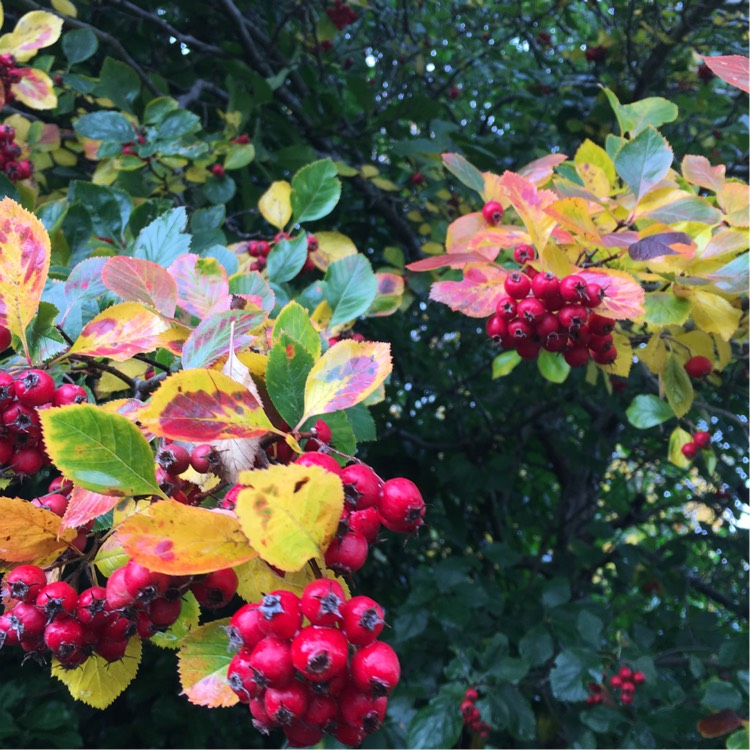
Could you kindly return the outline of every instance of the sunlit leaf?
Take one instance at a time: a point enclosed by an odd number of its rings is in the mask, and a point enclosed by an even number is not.
[[[731,85],[740,89],[746,93],[750,93],[750,61],[747,56],[737,55],[728,55],[726,56],[701,56],[705,63],[717,76]]]
[[[63,551],[78,532],[66,529],[59,538],[60,518],[49,510],[32,505],[30,501],[18,498],[0,497],[0,560],[8,562],[29,562],[53,557]]]
[[[750,186],[736,182],[728,182],[721,187],[717,196],[718,202],[724,212],[726,222],[732,226],[743,227],[748,227],[750,224]]]
[[[583,198],[571,197],[561,199],[552,203],[544,209],[545,213],[558,221],[564,227],[582,236],[586,241],[594,244],[601,245],[602,241],[597,228],[593,221],[589,204]]]
[[[274,343],[278,342],[283,334],[302,345],[311,355],[316,360],[321,354],[321,336],[314,327],[306,310],[296,302],[292,301],[285,306],[279,313],[274,324],[272,332],[272,339]]]
[[[567,160],[567,155],[560,153],[548,154],[533,161],[518,170],[518,174],[537,185],[542,185],[549,181],[552,176],[555,167]]]
[[[531,239],[531,243],[543,257],[545,247],[555,225],[555,220],[545,212],[545,208],[557,200],[556,194],[549,190],[539,190],[534,183],[513,172],[506,172],[502,175],[501,183],[507,191],[511,204],[521,219]]]
[[[348,236],[335,232],[316,232],[315,236],[318,242],[318,248],[310,254],[317,268],[322,271],[326,271],[330,264],[340,259],[357,253],[357,249],[353,242]]]
[[[673,152],[667,141],[652,127],[648,127],[631,140],[626,142],[615,157],[615,165],[618,174],[633,192],[638,201],[659,183],[667,174],[672,164]]]
[[[258,208],[261,214],[266,221],[281,231],[290,220],[292,215],[291,195],[292,187],[287,181],[277,181],[272,183],[266,192],[261,197],[258,203]]]
[[[713,167],[706,157],[698,155],[686,155],[683,159],[681,166],[683,177],[690,182],[696,185],[718,192],[725,182],[726,167],[723,163]]]
[[[692,288],[680,290],[680,294],[686,296],[691,304],[691,316],[697,327],[706,332],[719,334],[725,341],[730,341],[738,326],[742,315],[741,309],[733,306],[729,301],[718,295]]]
[[[596,308],[597,313],[619,320],[636,318],[644,314],[645,308],[645,293],[642,287],[629,273],[621,271],[589,268],[584,270],[577,270],[576,273],[584,277],[588,283],[598,283],[606,293],[601,305]]]
[[[689,300],[676,296],[669,292],[655,292],[645,295],[645,321],[654,327],[662,327],[675,324],[680,325],[690,316],[691,306]]]
[[[101,275],[102,281],[106,287],[126,301],[140,302],[171,318],[175,312],[177,297],[177,286],[171,275],[161,266],[151,261],[123,256],[116,256],[107,260]]]
[[[672,432],[669,439],[668,454],[669,461],[673,464],[681,468],[688,468],[692,462],[684,456],[681,449],[686,444],[692,442],[692,434],[677,426]]]
[[[447,305],[453,310],[461,312],[469,317],[480,318],[487,317],[495,312],[497,302],[505,293],[503,283],[509,272],[495,265],[486,263],[467,266],[464,272],[464,278],[460,281],[441,281],[433,284],[430,291],[430,298]]]

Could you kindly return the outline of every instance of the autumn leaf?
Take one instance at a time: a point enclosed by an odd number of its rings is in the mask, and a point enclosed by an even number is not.
[[[742,90],[746,93],[750,93],[750,60],[747,56],[737,55],[728,55],[726,56],[701,56],[705,63],[714,74],[731,85]]]
[[[505,293],[503,283],[509,272],[491,263],[468,265],[464,272],[464,278],[460,281],[442,281],[432,284],[429,298],[447,305],[453,310],[461,312],[468,317],[479,318],[487,317],[495,312],[496,303]]]
[[[549,190],[539,190],[534,183],[518,174],[511,172],[505,172],[501,178],[501,183],[507,191],[511,204],[521,219],[531,239],[531,243],[542,256],[548,240],[555,226],[555,219],[546,213],[545,209],[558,199],[556,194]]]
[[[62,520],[62,526],[66,528],[76,528],[85,524],[89,521],[108,512],[119,502],[120,498],[110,495],[105,495],[94,492],[81,487],[74,487],[70,495],[69,502]]]
[[[194,254],[182,254],[167,268],[177,287],[177,305],[190,315],[203,319],[211,314],[229,309],[230,302],[228,277],[224,268],[216,259],[209,257],[200,257]]]
[[[258,204],[258,208],[261,214],[266,221],[281,231],[290,220],[292,215],[291,197],[292,189],[291,184],[285,181],[277,181],[272,183],[266,192],[261,197]]]
[[[121,524],[115,534],[115,539],[132,558],[149,569],[172,575],[198,575],[237,565],[251,559],[257,555],[240,527],[240,522],[232,515],[197,507],[188,506],[173,500],[154,503],[146,511],[132,515]]]
[[[116,256],[107,260],[102,272],[102,280],[106,287],[126,301],[140,302],[167,317],[172,317],[175,313],[177,297],[177,286],[172,276],[161,266],[150,260],[120,256]]]
[[[249,486],[240,491],[235,509],[243,531],[265,561],[285,571],[298,571],[310,560],[323,555],[337,529],[344,501],[343,486],[338,476],[317,466],[302,466],[291,464],[271,466],[267,469],[240,473],[240,483]]]
[[[17,22],[12,33],[3,35],[0,39],[0,53],[12,53],[17,62],[25,62],[32,58],[39,49],[52,45],[59,39],[62,30],[63,20],[55,14],[42,10],[25,13]]]
[[[645,313],[645,291],[632,275],[622,271],[588,268],[583,270],[576,270],[575,273],[581,276],[589,283],[596,283],[603,289],[605,294],[602,304],[596,308],[596,313],[619,320],[637,318]]]
[[[58,539],[58,532],[60,528],[60,517],[48,510],[34,506],[27,500],[18,498],[0,497],[0,560],[7,562],[29,562],[52,558],[64,550],[78,533],[70,529],[64,530]]]

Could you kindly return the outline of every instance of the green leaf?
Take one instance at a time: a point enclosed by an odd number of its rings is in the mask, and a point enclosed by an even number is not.
[[[252,162],[255,156],[255,147],[251,144],[233,144],[230,148],[225,157],[223,165],[226,170],[233,170],[243,168]]]
[[[653,292],[645,295],[645,319],[647,323],[657,327],[673,325],[680,325],[686,321],[690,313],[691,303],[687,298],[677,297],[673,294],[665,292]]]
[[[220,178],[210,177],[207,182],[203,185],[203,191],[206,198],[213,204],[222,204],[226,203],[234,197],[236,190],[236,183],[230,176],[225,176]]]
[[[706,687],[701,701],[702,705],[709,709],[716,710],[726,709],[739,710],[743,707],[742,697],[739,692],[731,683],[721,680],[712,680]]]
[[[192,592],[188,591],[181,596],[182,607],[178,619],[166,631],[156,633],[149,641],[155,645],[163,648],[174,649],[180,648],[184,639],[190,632],[199,626],[200,608],[196,599]]]
[[[746,750],[746,748],[750,747],[750,727],[745,726],[728,737],[726,743],[727,750]]]
[[[498,712],[503,724],[513,736],[524,743],[534,743],[536,736],[536,721],[535,716],[527,700],[518,689],[510,685],[506,684],[492,691],[492,699],[493,720]]]
[[[661,377],[667,399],[677,417],[682,417],[688,412],[693,402],[694,394],[691,380],[684,368],[674,354],[670,354],[667,359],[665,367]]]
[[[552,657],[554,651],[554,647],[552,638],[543,625],[537,625],[525,634],[519,643],[519,653],[532,666],[537,666],[543,664]]]
[[[83,137],[106,141],[113,141],[119,143],[126,143],[132,141],[135,136],[134,128],[122,114],[115,112],[100,111],[84,115],[75,122],[74,127],[77,134]]]
[[[190,250],[191,238],[185,231],[187,224],[187,214],[184,207],[176,207],[163,214],[142,229],[137,238],[133,250],[133,256],[155,262],[164,267],[169,266],[176,258]]]
[[[571,368],[560,353],[554,353],[543,349],[540,353],[537,359],[537,364],[539,371],[544,378],[551,382],[561,384],[566,380],[570,372]]]
[[[333,312],[330,327],[353,320],[367,311],[372,303],[377,292],[377,281],[369,262],[361,253],[342,258],[330,264],[326,272],[324,295]]]
[[[499,354],[493,359],[492,366],[492,379],[496,379],[508,375],[523,360],[515,350],[508,350]]]
[[[100,79],[95,92],[97,96],[107,98],[113,101],[117,107],[129,113],[133,113],[133,105],[140,92],[140,79],[134,70],[129,65],[107,56],[102,66],[100,73]]]
[[[649,126],[658,128],[662,125],[675,120],[679,112],[678,107],[670,101],[661,97],[650,97],[630,104],[622,105],[612,91],[605,89],[604,90],[617,117],[622,132],[629,133],[634,136]]]
[[[463,184],[481,195],[484,191],[484,179],[482,173],[461,155],[454,153],[443,153],[442,158],[443,164],[447,170],[460,180]]]
[[[290,240],[283,239],[276,243],[267,257],[267,273],[270,281],[279,284],[292,280],[299,274],[307,258],[307,237],[304,232]]]
[[[603,623],[601,619],[588,610],[585,609],[580,611],[576,620],[576,625],[583,641],[588,644],[596,646],[599,641],[603,627]]]
[[[84,61],[94,55],[98,48],[98,40],[94,33],[88,28],[70,30],[62,37],[62,44],[63,52],[68,61],[72,65]]]
[[[305,309],[296,302],[292,301],[281,310],[273,326],[272,339],[275,344],[283,334],[302,345],[316,361],[321,355],[321,339],[319,333],[315,330]]]
[[[152,495],[163,496],[156,479],[154,457],[149,445],[138,428],[123,416],[108,413],[91,404],[77,404],[47,410],[40,412],[46,449],[53,462],[63,475],[78,485],[98,493],[119,496]]]
[[[263,309],[269,312],[273,310],[275,303],[275,297],[273,291],[260,273],[254,271],[248,273],[236,274],[229,277],[229,291],[234,294],[239,294],[257,297],[256,303]]]
[[[143,122],[149,125],[156,125],[168,114],[179,108],[179,103],[174,98],[166,96],[162,96],[149,101],[144,110],[143,118]]]
[[[639,429],[646,429],[661,424],[675,416],[674,412],[668,403],[654,395],[650,394],[639,394],[634,399],[626,411],[627,418],[631,425]]]
[[[336,167],[331,159],[322,159],[306,166],[299,170],[292,179],[292,187],[291,200],[294,221],[300,223],[319,219],[329,214],[337,204],[341,193],[341,183],[337,176]]]
[[[62,336],[55,326],[55,321],[59,313],[58,309],[50,303],[42,301],[39,305],[36,315],[27,328],[26,333],[30,357],[33,363],[38,364],[42,363],[65,351],[68,347]]]
[[[515,684],[522,679],[528,673],[530,666],[528,662],[522,658],[504,657],[490,667],[489,673],[500,680],[510,682]]]
[[[162,142],[173,141],[194,133],[201,129],[201,119],[195,114],[183,109],[178,109],[167,114],[161,122],[156,133],[157,141]]]
[[[375,422],[368,408],[365,404],[361,403],[353,406],[345,410],[353,431],[354,436],[357,443],[373,441],[377,439],[377,432]]]
[[[652,127],[648,127],[632,140],[628,141],[617,154],[614,160],[617,173],[630,188],[638,201],[659,183],[667,174],[672,164],[673,152],[667,141]]]
[[[553,694],[558,700],[573,702],[582,701],[587,697],[587,692],[583,685],[584,665],[582,661],[574,652],[564,651],[556,657],[554,666],[550,672],[550,683]]]
[[[439,695],[417,713],[409,727],[407,737],[407,746],[415,748],[447,748],[454,747],[460,736],[462,728],[462,717],[457,707],[461,699],[461,693],[455,695],[445,694]]]
[[[280,337],[269,353],[266,374],[266,385],[273,404],[284,420],[291,426],[297,425],[304,411],[304,393],[306,380],[314,364],[314,358],[300,343],[285,333],[281,333]]]
[[[552,579],[545,584],[542,594],[542,603],[546,609],[551,609],[569,601],[571,596],[570,585],[568,580],[562,577],[558,577]]]

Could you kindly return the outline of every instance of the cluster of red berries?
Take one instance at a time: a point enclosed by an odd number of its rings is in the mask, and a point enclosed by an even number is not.
[[[489,724],[481,719],[481,714],[480,709],[474,704],[478,699],[478,691],[474,688],[468,688],[465,692],[464,699],[460,705],[460,708],[463,719],[464,725],[468,727],[470,731],[478,734],[483,739],[487,739],[491,728]]]
[[[683,445],[681,449],[682,454],[688,459],[691,460],[697,455],[698,451],[709,447],[711,443],[712,438],[709,432],[705,431],[696,431],[692,436],[692,441]]]
[[[290,239],[290,235],[285,232],[279,232],[274,237],[272,242],[264,240],[252,240],[247,243],[247,253],[256,260],[249,266],[249,270],[254,271],[262,271],[266,266],[268,256],[273,246],[282,240],[286,240]],[[319,244],[317,238],[313,235],[307,235],[307,247],[308,255],[306,260],[300,273],[306,273],[315,270],[315,265],[311,254],[318,250]]]
[[[243,145],[248,144],[252,141],[249,135],[245,133],[243,133],[231,139],[232,143]]]
[[[21,148],[15,141],[15,130],[12,126],[6,125],[0,125],[0,170],[13,182],[27,179],[32,176],[33,167],[31,161],[27,159],[21,160],[18,159],[22,152]],[[0,55],[1,58],[6,56]]]
[[[644,673],[640,671],[633,671],[630,667],[622,666],[616,675],[612,676],[609,681],[611,687],[619,692],[619,700],[624,704],[631,704],[637,687],[646,682],[646,677]],[[594,705],[607,702],[611,705],[612,701],[609,697],[609,693],[604,684],[592,683],[588,684],[589,694],[585,700],[586,705]],[[606,673],[603,678],[606,680]]]
[[[215,447],[209,444],[198,444],[189,451],[183,446],[177,443],[167,442],[157,451],[155,458],[158,465],[156,474],[160,489],[172,498],[186,505],[198,505],[204,498],[204,494],[198,485],[180,476],[191,467],[199,474],[218,473],[220,466],[220,456]]]
[[[487,334],[508,349],[515,349],[522,358],[531,359],[537,357],[542,349],[553,352],[562,352],[567,363],[572,367],[585,366],[591,357],[599,365],[610,365],[618,358],[612,335],[615,324],[613,319],[596,314],[592,310],[602,303],[605,292],[599,284],[590,282],[578,274],[572,274],[560,279],[551,273],[540,273],[526,265],[525,271],[515,271],[507,276],[504,283],[505,295],[498,300],[495,314],[488,319],[486,325]],[[528,245],[518,245],[514,251],[514,258],[522,264],[537,257],[534,248]]]
[[[705,377],[713,371],[713,365],[710,359],[704,356],[693,356],[685,363],[684,367],[688,375],[692,378],[697,379]]]
[[[357,14],[342,0],[334,0],[334,5],[326,7],[326,13],[328,17],[338,30],[342,30],[353,23],[357,20]]]
[[[2,85],[4,94],[4,100],[6,104],[12,103],[16,98],[12,88],[13,85],[19,83],[23,77],[21,71],[17,66],[17,61],[14,55],[7,53],[0,55],[0,85]]]
[[[78,385],[66,384],[56,387],[53,379],[47,372],[37,369],[27,369],[15,377],[5,371],[0,371],[0,466],[3,474],[31,475],[50,462],[44,447],[38,410],[46,408],[84,402],[88,400],[85,390]]]
[[[342,586],[335,580],[322,578],[308,584],[300,598],[291,591],[279,590],[266,594],[260,602],[246,604],[234,614],[227,629],[231,646],[239,649],[230,662],[227,675],[229,685],[243,703],[248,705],[255,727],[265,733],[280,726],[291,746],[305,747],[316,745],[328,732],[345,745],[358,747],[367,735],[379,729],[385,717],[389,694],[399,681],[400,667],[397,655],[389,645],[377,639],[384,627],[384,611],[378,603],[366,596],[357,596],[347,600]],[[303,627],[303,616],[310,624]]]

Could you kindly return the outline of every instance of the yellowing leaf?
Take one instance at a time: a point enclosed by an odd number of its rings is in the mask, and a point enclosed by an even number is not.
[[[130,560],[129,556],[118,542],[114,536],[109,536],[104,541],[97,552],[94,563],[102,575],[109,577],[114,571],[123,566]]]
[[[693,184],[718,192],[721,188],[725,181],[726,166],[722,164],[712,167],[708,159],[704,156],[686,155],[683,159],[681,167],[683,176],[685,179]]]
[[[277,181],[272,183],[269,188],[260,199],[258,205],[259,211],[266,221],[281,231],[290,220],[292,215],[291,196],[292,189],[291,184],[286,181]]]
[[[22,68],[20,74],[20,80],[12,86],[12,90],[17,100],[31,108],[39,110],[57,107],[57,96],[54,91],[52,80],[45,72],[34,68]]]
[[[233,656],[228,647],[228,636],[225,629],[229,622],[227,618],[209,623],[193,630],[184,640],[178,655],[178,669],[183,693],[192,704],[209,707],[229,707],[239,702],[239,698],[230,687],[227,680],[227,669]]]
[[[644,363],[653,374],[660,374],[663,370],[666,363],[667,352],[666,345],[659,335],[653,335],[645,348],[637,350],[638,359]]]
[[[683,366],[674,354],[670,354],[667,358],[664,370],[660,376],[660,385],[663,389],[669,403],[677,417],[682,417],[687,413],[692,405],[694,397],[694,393],[691,380]]]
[[[271,466],[267,469],[240,473],[240,483],[250,486],[240,491],[235,509],[244,532],[263,560],[285,571],[299,571],[310,559],[323,556],[337,529],[344,502],[343,486],[338,476],[317,466],[302,466],[292,464]]]
[[[578,174],[587,189],[597,196],[605,197],[609,195],[611,186],[615,179],[616,175],[614,164],[605,150],[587,138],[579,148],[574,158],[574,163]]]
[[[63,20],[57,16],[46,11],[31,11],[20,18],[11,34],[7,34],[0,38],[0,52],[11,52],[18,62],[25,62],[34,56],[37,50],[54,44],[59,38],[62,30]]]
[[[26,328],[36,315],[44,286],[47,279],[50,262],[50,242],[49,237],[41,221],[7,196],[0,201],[0,326],[6,327],[23,342],[24,349],[28,357],[28,347],[26,339]]]
[[[314,415],[324,414],[342,410],[361,402],[379,386],[391,372],[392,368],[389,344],[347,340],[338,342],[328,350],[314,366],[308,375],[305,387],[304,406],[305,412],[301,422]]]
[[[63,531],[59,539],[60,517],[48,510],[34,506],[29,501],[18,498],[0,497],[0,560],[7,562],[29,562],[54,557],[65,549],[68,543],[76,536],[77,532],[70,529]]]
[[[169,328],[168,324],[157,314],[137,302],[125,302],[108,308],[99,314],[84,327],[80,335],[67,354],[78,354],[96,357],[106,357],[120,362],[131,359],[133,355],[152,351],[158,347],[161,335]]]
[[[111,372],[104,372],[97,381],[94,388],[97,397],[105,397],[111,394],[125,390],[129,387],[126,383]],[[132,359],[112,366],[113,368],[131,378],[142,378],[149,367],[148,363],[136,359]]]
[[[204,369],[182,370],[168,377],[156,392],[148,405],[140,414],[140,422],[156,435],[191,442],[208,442],[221,439],[259,437],[273,428],[258,399],[248,388],[216,370]]]
[[[105,495],[88,490],[76,485],[71,492],[69,502],[62,520],[62,526],[68,528],[76,528],[101,515],[106,513],[121,500],[117,496]]]
[[[737,328],[742,315],[741,310],[732,306],[730,302],[718,295],[698,290],[694,288],[684,288],[679,290],[679,294],[688,298],[691,302],[691,316],[697,327],[706,332],[719,334],[725,341],[730,341]]]
[[[287,574],[279,575],[270,565],[258,556],[248,562],[236,567],[235,571],[238,577],[238,595],[247,602],[255,602],[260,600],[264,594],[276,590],[289,590],[301,597],[304,587],[298,583]],[[303,567],[302,572],[307,569]]]
[[[101,657],[95,654],[91,656],[78,668],[69,670],[62,667],[55,657],[52,663],[52,675],[65,684],[73,698],[98,709],[105,709],[127,688],[137,673],[142,654],[142,641],[138,636],[134,636],[129,640],[124,658],[118,661],[109,663]]]
[[[586,279],[587,283],[598,283],[606,293],[602,304],[596,308],[597,313],[619,320],[637,318],[645,313],[645,294],[644,290],[631,274],[623,271],[590,268],[575,272]]]
[[[344,257],[356,254],[357,249],[352,240],[345,235],[335,232],[317,232],[315,235],[318,241],[318,249],[310,254],[317,268],[322,271],[325,271],[331,263]]]
[[[194,575],[206,573],[240,564],[255,557],[257,553],[250,545],[247,538],[243,533],[237,518],[223,512],[185,505],[173,500],[154,503],[148,510],[130,517],[121,524],[114,535],[117,541],[134,560],[152,570],[173,575]]]
[[[591,217],[592,212],[588,202],[581,197],[570,197],[555,201],[544,209],[546,214],[556,219],[562,226],[579,234],[588,242],[601,245],[602,241],[598,231]]]
[[[551,190],[540,190],[532,183],[519,175],[512,172],[505,172],[501,178],[501,183],[506,190],[511,204],[515,209],[530,236],[531,242],[539,253],[543,256],[546,244],[555,226],[555,220],[543,210],[556,200],[557,196]]]
[[[617,357],[614,363],[610,365],[601,366],[604,370],[612,375],[618,376],[626,378],[629,374],[632,364],[633,353],[630,340],[625,336],[618,333],[613,333],[613,342],[617,352]]]
[[[728,182],[722,186],[717,196],[719,204],[726,214],[725,219],[730,225],[742,227],[746,227],[750,226],[750,187],[746,184],[735,182]]]
[[[681,468],[688,468],[692,462],[683,455],[681,450],[684,445],[692,441],[692,435],[680,427],[676,427],[672,432],[669,439],[668,456],[670,462],[675,465]]]
[[[77,17],[77,10],[74,4],[69,0],[51,0],[51,5],[57,12],[70,17],[75,18]]]

